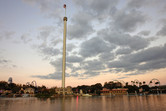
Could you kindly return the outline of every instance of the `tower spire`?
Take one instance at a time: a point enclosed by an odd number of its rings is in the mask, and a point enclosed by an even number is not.
[[[63,38],[63,55],[62,68],[62,86],[63,92],[63,96],[65,96],[65,76],[66,62],[66,37],[67,27],[67,23],[66,10],[66,4],[64,4],[65,12],[65,17],[63,18],[64,24]]]

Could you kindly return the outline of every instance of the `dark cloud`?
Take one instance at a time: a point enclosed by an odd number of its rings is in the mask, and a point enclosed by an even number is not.
[[[74,73],[79,73],[76,71],[81,71],[82,70],[81,66],[74,67],[74,65],[71,69],[71,73],[76,74]]]
[[[165,60],[166,58],[166,44],[163,46],[158,47],[154,47],[144,50],[143,50],[139,52],[128,55],[125,55],[120,58],[118,59],[120,60],[110,62],[108,65],[109,68],[112,68],[123,69],[123,72],[136,71],[138,74],[141,71],[146,71],[158,69],[162,68],[166,68]]]
[[[161,59],[157,59],[147,62],[144,64],[138,66],[138,70],[141,71],[154,70],[164,68],[166,68],[166,59],[165,58],[163,59],[162,57]]]
[[[80,78],[84,76],[83,75],[77,72],[73,73],[68,74],[68,77],[76,77]]]
[[[146,36],[147,36],[151,33],[149,32],[151,31],[145,30],[140,32],[137,34],[143,36],[141,35]]]
[[[115,69],[113,68],[117,69],[112,71],[119,72],[125,72],[132,71],[136,70],[137,64],[136,63],[132,63],[128,61],[122,60],[118,60],[120,61],[115,61],[108,63],[108,68],[109,68],[113,69],[111,68]]]
[[[66,56],[66,68],[70,68],[69,69],[77,71],[77,70],[81,68],[75,67],[73,65],[73,63],[78,63],[82,61],[83,59],[81,57],[75,56]],[[58,58],[55,59],[57,60],[54,60],[50,61],[50,64],[54,67],[56,71],[62,71],[62,57]]]
[[[119,0],[108,0],[110,1],[106,0],[101,0],[103,1],[99,0],[87,0],[81,1],[77,0],[73,0],[75,4],[81,7],[82,9],[83,10],[89,13],[89,12],[94,15],[98,16],[102,16],[104,14],[108,13],[110,10],[111,9],[113,8],[118,4]]]
[[[102,61],[100,61],[96,59],[94,60],[90,60],[82,62],[81,66],[82,68],[83,69],[89,71],[97,71],[98,69],[98,71],[101,70],[105,69],[106,68]]]
[[[121,32],[111,31],[108,29],[104,30],[103,30],[98,33],[99,36],[103,37],[106,41],[110,42],[110,44],[118,45],[119,46],[128,47],[132,49],[133,50],[137,50],[145,48],[149,45],[149,43],[148,39],[142,38],[144,37],[136,36],[132,36],[128,34],[123,33]]]
[[[67,56],[66,61],[66,62],[71,63],[79,63],[83,61],[83,58],[78,56]]]
[[[96,76],[100,74],[100,72],[94,71],[88,71],[84,72],[84,75],[86,75],[86,78],[92,77]]]
[[[45,75],[33,75],[30,77],[33,77],[43,79],[50,79],[61,80],[62,78],[62,71],[60,70],[61,71],[56,71],[53,73]],[[70,73],[66,73],[65,76],[68,77],[76,77],[81,78],[86,75],[82,74],[81,74],[77,72],[72,72]],[[57,67],[61,67],[60,66],[63,67],[59,64],[60,65]],[[66,65],[69,66],[69,65],[70,64]],[[58,68],[54,68],[57,69],[58,69]]]
[[[133,51],[129,48],[124,48],[122,47],[116,51],[116,55],[120,55],[129,54]]]
[[[11,61],[4,59],[0,59],[0,64],[10,63],[9,62]]]
[[[97,55],[105,52],[109,52],[115,47],[110,45],[111,44],[108,44],[103,40],[97,37],[93,38],[92,38],[88,40],[83,42],[81,45],[80,51],[80,55],[82,55],[84,57],[88,57],[97,56]]]
[[[62,72],[55,72],[57,73],[53,73],[46,75],[32,75],[31,77],[35,78],[46,79],[52,79],[61,80],[62,78]]]
[[[143,50],[137,53],[129,55],[126,57],[125,56],[121,58],[131,62],[136,63],[146,62],[156,60],[157,59],[166,58],[166,45],[162,46],[164,47],[159,46],[157,47],[158,46],[150,48],[145,50]]]
[[[44,75],[32,75],[31,77],[35,78],[46,79],[50,79],[61,80],[62,78],[62,71],[55,71],[55,72],[50,74]],[[64,75],[67,77],[76,77],[80,78],[84,76],[83,75],[77,72],[73,72],[75,73],[69,73],[71,74],[67,73]],[[61,65],[61,67],[62,67],[62,66]],[[57,68],[56,67],[56,69],[57,69]]]
[[[62,53],[61,52],[59,49],[53,47],[45,46],[47,45],[43,45],[39,47],[39,51],[47,58],[54,56],[57,56]]]
[[[50,63],[55,69],[55,70],[59,72],[60,71],[62,71],[62,58],[58,58],[55,60],[50,61]]]
[[[93,18],[94,17],[90,15],[90,14],[82,12],[78,13],[72,18],[74,19],[70,20],[74,23],[73,24],[68,26],[68,31],[69,37],[67,38],[72,39],[74,38],[75,39],[84,39],[90,34],[94,31],[92,26],[91,22]]]
[[[77,47],[73,44],[67,44],[67,45],[66,49],[67,47],[67,52],[72,52],[73,49]]]
[[[126,32],[131,32],[135,31],[138,27],[140,25],[146,22],[146,16],[144,15],[139,11],[134,10],[127,12],[123,10],[119,11],[118,11],[113,18],[114,18],[113,22],[114,26],[117,30],[120,30]]]
[[[125,6],[128,8],[132,8],[137,9],[143,6],[147,3],[147,0],[127,0],[129,1],[127,5]]]
[[[107,62],[113,60],[115,58],[115,54],[113,53],[111,53],[108,51],[109,52],[105,52],[99,55],[99,60],[104,61],[102,62]]]
[[[166,25],[164,25],[161,29],[161,30],[157,32],[157,35],[162,36],[166,36]]]

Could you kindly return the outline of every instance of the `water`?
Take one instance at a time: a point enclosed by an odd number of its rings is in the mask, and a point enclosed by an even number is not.
[[[96,97],[70,97],[62,98],[48,99],[28,98],[0,98],[0,111],[166,111],[166,95],[162,94],[163,95],[158,95],[138,96],[126,96],[106,97],[102,96]]]

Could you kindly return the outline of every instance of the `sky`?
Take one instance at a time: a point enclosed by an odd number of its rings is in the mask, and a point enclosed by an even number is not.
[[[98,83],[103,83],[115,80],[132,83],[130,82],[136,79],[141,82],[145,81],[147,85],[154,78],[158,79],[162,85],[166,85],[166,15],[166,0],[0,0],[0,81],[8,81],[9,76],[13,78],[13,82],[19,84],[25,84],[34,80],[37,82],[37,85],[44,85],[48,87],[55,87],[53,86],[61,87],[63,38],[63,18],[65,15],[65,9],[63,8],[63,4],[67,4],[66,11],[66,15],[68,18],[67,24],[66,63],[66,86],[90,85]]]

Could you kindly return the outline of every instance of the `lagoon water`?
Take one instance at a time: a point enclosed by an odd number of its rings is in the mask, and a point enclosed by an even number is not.
[[[0,98],[0,111],[166,111],[166,95],[164,94],[160,95],[156,95],[140,96],[122,96],[108,97],[104,96],[88,97],[67,97],[63,98],[45,99],[40,99],[32,97],[30,98]]]

